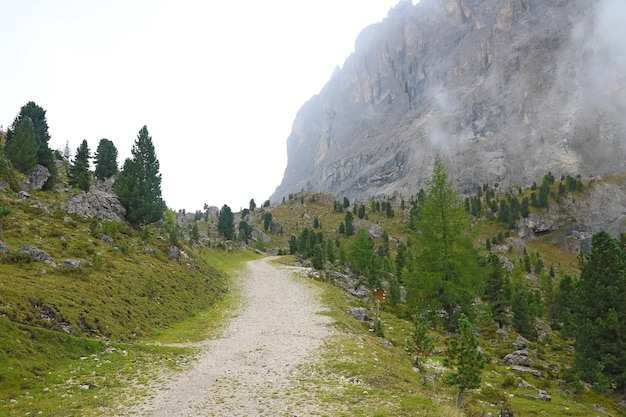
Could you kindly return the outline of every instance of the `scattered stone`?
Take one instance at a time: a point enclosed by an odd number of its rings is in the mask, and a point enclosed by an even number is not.
[[[54,259],[49,255],[45,252],[32,246],[29,245],[25,245],[16,250],[18,252],[32,255],[33,259],[38,262],[45,262],[50,264],[56,266]]]
[[[144,253],[149,254],[155,254],[157,252],[156,248],[152,247],[146,247],[142,250],[144,250]]]
[[[169,256],[172,260],[179,261],[180,261],[180,251],[177,246],[171,245],[169,247]]]
[[[9,248],[4,242],[0,241],[0,253],[8,254],[7,253],[9,252]]]
[[[30,200],[31,196],[28,192],[21,190],[23,191],[18,192],[18,195],[17,193],[18,198],[25,200]]]
[[[369,310],[364,307],[350,307],[348,311],[348,313],[356,319],[360,321],[371,321],[373,320],[370,314]]]
[[[364,285],[360,285],[357,289],[350,290],[350,294],[360,299],[366,298],[370,296],[370,292],[369,288]]]
[[[528,373],[538,378],[543,379],[543,377],[542,373],[538,370],[528,367],[516,365],[512,365],[511,368],[514,371],[524,373]]]
[[[527,349],[530,343],[530,341],[521,336],[518,336],[515,341],[514,343],[517,350],[520,350]]]
[[[66,259],[63,264],[64,267],[71,268],[79,268],[83,265],[85,261],[83,260],[70,259]]]
[[[72,223],[75,221],[69,216],[65,216],[63,219],[64,222],[67,223]]]
[[[607,415],[608,414],[606,410],[601,406],[598,405],[594,403],[592,406],[596,412]]]
[[[507,341],[509,340],[509,336],[507,331],[503,328],[498,328],[496,332],[501,338],[502,340]]]
[[[504,363],[508,365],[517,365],[527,367],[531,366],[531,360],[528,350],[518,350],[506,355],[503,359]]]
[[[538,320],[536,326],[536,339],[539,343],[543,343],[543,342],[549,335],[552,330],[551,326],[548,323]]]
[[[104,242],[110,245],[113,245],[114,241],[113,238],[109,236],[104,234],[100,234],[99,238]]]

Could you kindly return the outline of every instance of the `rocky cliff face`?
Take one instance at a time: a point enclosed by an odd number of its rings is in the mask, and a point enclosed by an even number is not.
[[[441,156],[462,191],[469,191],[484,183],[527,186],[547,173],[592,176],[626,171],[626,42],[621,30],[626,23],[626,8],[621,0],[421,0],[417,5],[404,0],[391,10],[386,19],[365,29],[356,39],[355,50],[319,93],[301,107],[287,142],[288,162],[282,182],[271,198],[273,202],[299,190],[321,190],[355,199],[396,194],[411,196],[430,176],[434,154]]]

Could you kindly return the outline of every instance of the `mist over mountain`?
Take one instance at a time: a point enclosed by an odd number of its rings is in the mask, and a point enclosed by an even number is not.
[[[528,186],[550,171],[555,174],[593,176],[626,171],[626,41],[622,33],[626,23],[626,4],[617,0],[423,0],[413,6],[412,1],[401,1],[383,21],[365,28],[356,40],[354,53],[335,71],[326,86],[300,108],[287,141],[288,161],[283,180],[271,198],[273,202],[300,190],[321,190],[355,199],[397,194],[409,196],[417,192],[431,175],[434,154],[440,155],[463,193],[485,183]]]

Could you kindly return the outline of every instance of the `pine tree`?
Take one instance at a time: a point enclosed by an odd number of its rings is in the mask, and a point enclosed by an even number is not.
[[[474,249],[470,223],[470,216],[464,209],[462,200],[456,191],[441,160],[436,157],[433,174],[419,208],[420,215],[416,219],[414,240],[419,251],[415,261],[416,269],[412,271],[410,282],[406,282],[409,301],[416,307],[433,312],[442,308],[447,312],[447,327],[451,330],[456,327],[458,311],[470,316],[473,299],[482,294],[482,280],[477,262],[478,257]]]
[[[117,174],[118,170],[118,164],[117,160],[118,156],[118,151],[113,142],[107,139],[103,138],[99,143],[94,157],[96,165],[94,175],[97,179],[103,180]]]
[[[452,360],[446,359],[446,366],[454,366],[456,369],[447,375],[447,382],[451,385],[456,385],[459,389],[459,393],[457,399],[457,405],[459,408],[463,407],[465,390],[470,389],[479,388],[481,381],[481,374],[486,364],[486,359],[479,350],[479,346],[478,339],[472,334],[470,322],[464,314],[461,314],[458,323],[459,334],[457,339],[452,339],[450,349]]]
[[[127,159],[114,184],[114,190],[127,210],[126,219],[133,225],[147,224],[156,222],[163,218],[166,206],[161,196],[161,175],[159,171],[159,163],[156,157],[154,146],[145,125],[140,131],[131,151],[133,157]]]
[[[485,295],[485,299],[490,302],[490,311],[493,319],[501,328],[507,321],[506,314],[509,301],[507,296],[509,291],[507,291],[509,286],[508,279],[502,260],[496,254],[489,254],[487,259],[488,273],[486,278]]]
[[[23,120],[28,119],[32,122],[36,152],[36,163],[47,168],[50,174],[48,181],[44,184],[43,189],[50,190],[55,184],[57,180],[58,174],[53,153],[48,144],[50,137],[46,117],[46,111],[41,107],[32,101],[29,102],[20,109],[20,112],[7,132],[7,145],[12,139],[16,132],[17,125]]]
[[[588,256],[580,258],[581,273],[576,290],[577,295],[574,307],[574,333],[576,340],[576,365],[584,379],[600,389],[608,388],[613,384],[624,396],[626,393],[626,253],[617,240],[604,231],[600,231],[592,236],[592,249]]]
[[[222,236],[227,240],[233,240],[235,236],[234,227],[234,216],[231,209],[228,205],[224,204],[222,208],[219,212],[218,219],[218,233]]]
[[[11,162],[16,169],[21,172],[26,174],[32,172],[37,165],[37,147],[34,128],[32,121],[28,118],[23,118],[15,123],[11,136],[7,138],[7,142],[5,146],[5,155]]]
[[[91,156],[87,141],[83,140],[81,144],[77,149],[75,157],[69,169],[69,184],[84,191],[88,191],[91,184],[91,174],[89,170],[89,160]]]

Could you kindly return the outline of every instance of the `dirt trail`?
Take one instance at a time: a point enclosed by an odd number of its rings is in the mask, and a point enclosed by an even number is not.
[[[242,278],[243,291],[246,301],[241,313],[231,322],[222,338],[207,343],[199,357],[189,369],[173,378],[163,386],[158,387],[150,400],[125,412],[120,416],[150,416],[154,417],[195,416],[303,416],[317,415],[319,404],[298,386],[298,379],[305,377],[297,365],[306,364],[315,349],[321,346],[323,340],[330,332],[328,316],[318,314],[323,308],[316,299],[314,290],[288,269],[274,266],[268,262],[271,258],[249,262]]]

